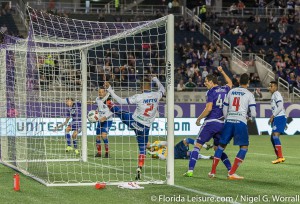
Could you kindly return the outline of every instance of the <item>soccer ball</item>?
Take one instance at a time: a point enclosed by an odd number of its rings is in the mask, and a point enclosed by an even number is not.
[[[99,116],[98,111],[94,110],[91,110],[90,112],[89,110],[88,117],[89,122],[94,123],[98,121],[99,121]]]

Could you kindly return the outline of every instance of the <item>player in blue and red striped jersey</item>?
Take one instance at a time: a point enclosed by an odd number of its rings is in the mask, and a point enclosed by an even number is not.
[[[225,86],[219,86],[218,81],[216,76],[210,74],[206,76],[205,80],[205,84],[208,89],[206,96],[207,100],[206,106],[201,115],[197,118],[196,125],[200,126],[200,122],[204,117],[205,119],[204,123],[200,129],[199,135],[196,143],[193,150],[190,155],[189,167],[187,172],[183,176],[192,177],[193,175],[193,171],[197,161],[200,150],[204,144],[213,138],[214,140],[214,150],[219,145],[219,141],[222,129],[224,125],[222,107],[223,109],[223,103],[226,96],[232,86],[232,82],[223,70],[220,65],[217,70],[222,74],[225,79],[227,83]],[[222,155],[222,160],[227,169],[230,170],[231,166],[230,162],[226,154],[224,152]]]
[[[64,123],[60,125],[55,128],[55,131],[60,128],[66,125],[67,125],[66,129],[65,130],[65,136],[67,144],[66,152],[73,150],[72,146],[71,145],[71,138],[70,131],[73,131],[72,138],[73,142],[73,146],[76,154],[79,154],[79,152],[77,144],[77,136],[81,131],[82,122],[81,121],[81,103],[79,102],[75,102],[73,98],[67,98],[65,104],[66,102],[67,107],[68,107],[66,115],[66,119]],[[73,119],[69,125],[68,123],[71,118]]]
[[[216,172],[216,168],[225,148],[232,138],[234,138],[234,145],[239,145],[240,149],[235,159],[234,163],[232,167],[228,173],[228,179],[235,180],[240,180],[245,178],[234,173],[243,161],[245,157],[248,150],[249,140],[247,123],[248,117],[247,113],[250,108],[252,122],[256,116],[256,104],[254,96],[249,90],[247,90],[249,82],[249,77],[246,73],[241,75],[240,80],[240,87],[232,89],[228,94],[224,101],[223,114],[225,118],[225,123],[219,143],[218,149],[215,152],[211,173],[210,171],[208,175],[211,178],[215,177]]]

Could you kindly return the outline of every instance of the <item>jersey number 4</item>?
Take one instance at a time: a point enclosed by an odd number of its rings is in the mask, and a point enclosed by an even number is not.
[[[146,108],[143,114],[145,116],[150,116],[148,113],[148,112],[153,110],[154,106],[153,104],[147,104],[148,108]]]
[[[222,108],[223,106],[223,102],[227,95],[226,93],[224,96],[224,97],[223,99],[221,93],[220,95],[219,93],[218,98],[216,102],[216,105],[220,107],[218,108]]]
[[[240,106],[240,97],[234,97],[234,99],[232,105],[233,106],[235,107],[235,111],[238,111]]]

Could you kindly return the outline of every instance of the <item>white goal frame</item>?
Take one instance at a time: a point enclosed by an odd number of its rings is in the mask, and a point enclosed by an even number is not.
[[[166,103],[167,107],[167,131],[168,153],[167,163],[166,182],[168,185],[174,185],[174,16],[171,14],[167,16],[167,57],[166,80],[167,99]],[[87,55],[88,49],[103,43],[104,42],[97,42],[93,41],[86,44],[77,43],[80,53],[81,59],[82,81],[82,119],[81,154],[81,161],[86,162],[88,161],[87,138],[87,92]],[[24,169],[20,168],[0,159],[0,163],[1,163],[23,173],[24,174],[42,183],[47,186],[84,186],[95,185],[95,183],[48,183],[41,179],[33,175],[29,172]],[[0,109],[2,113],[1,117],[6,114],[5,94],[3,94],[0,103],[5,105],[2,108],[3,110]],[[6,50],[12,50],[16,49],[16,44],[11,46],[7,46],[7,48],[0,51],[5,62],[5,58],[5,54]],[[0,76],[2,80],[0,84],[5,85],[5,70]],[[26,52],[26,42],[24,45],[20,45],[19,51],[22,51]],[[117,185],[124,182],[108,182],[107,185]],[[140,184],[157,183],[165,183],[165,182],[136,182]],[[4,146],[1,135],[0,136],[0,145],[3,147],[0,149],[2,152]],[[35,161],[24,160],[16,161],[16,163],[31,162]],[[48,162],[54,162],[56,161],[50,158]],[[61,50],[57,50],[57,52],[61,52]],[[3,66],[6,67],[5,63],[4,62]],[[1,89],[5,90],[5,86]],[[39,50],[41,51],[36,52],[43,52],[43,50]]]

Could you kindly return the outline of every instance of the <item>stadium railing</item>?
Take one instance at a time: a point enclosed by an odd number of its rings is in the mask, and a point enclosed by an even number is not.
[[[294,87],[293,88],[291,95],[291,101],[295,103],[295,102],[299,102],[300,100],[300,90],[298,88]]]
[[[248,66],[244,61],[240,59],[237,52],[233,52],[231,56],[231,70],[232,70],[237,74],[241,74],[246,72],[247,74],[248,70]]]
[[[130,14],[156,15],[158,11],[162,11],[164,15],[171,13],[175,15],[182,15],[184,10],[184,7],[182,6],[178,8],[173,8],[169,9],[166,5],[140,5],[138,4],[132,5],[130,9],[129,6],[121,3],[120,6],[120,11],[116,11],[116,9],[114,3],[101,4],[97,4],[97,6],[93,6],[91,3],[89,7],[84,6],[84,4],[78,3],[66,2],[62,2],[56,1],[55,10],[60,11],[58,12],[66,11],[72,13],[86,13],[93,14],[106,13],[104,14],[118,13],[123,15]],[[45,11],[48,10],[48,1],[32,1],[32,0],[27,2],[28,5],[36,9]]]
[[[255,63],[257,70],[258,74],[263,85],[266,87],[269,85],[269,82],[275,80],[275,75],[272,70],[272,66],[264,60],[258,56],[256,54],[255,57]]]
[[[220,36],[217,31],[211,29],[211,28],[208,24],[204,23],[202,23],[200,18],[196,15],[195,14],[195,10],[193,10],[193,11],[187,8],[185,8],[184,13],[188,15],[187,16],[188,18],[193,20],[197,23],[200,28],[200,32],[206,37],[211,40],[215,43],[219,43],[230,55],[231,53],[231,43],[227,40],[223,38],[223,40]]]
[[[244,8],[246,9],[239,10],[235,10],[235,12],[231,12],[230,9],[230,7],[221,7],[223,8],[216,7],[212,6],[214,7],[208,7],[208,12],[212,12],[217,14],[219,18],[220,17],[228,17],[243,18],[247,18],[251,16],[259,15],[260,18],[268,18],[269,16],[278,17],[282,16],[283,15],[287,15],[288,13],[288,9],[283,9],[281,13],[278,8],[264,7],[265,8],[249,7]],[[199,14],[199,7],[196,8],[197,14]]]
[[[284,80],[283,78],[279,77],[277,81],[278,81],[278,91],[280,91],[283,96],[283,98],[290,100],[290,87],[288,81]]]

